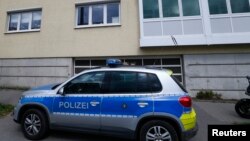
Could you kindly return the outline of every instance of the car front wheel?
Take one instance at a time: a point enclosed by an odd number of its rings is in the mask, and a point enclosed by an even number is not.
[[[150,121],[143,125],[140,132],[140,141],[178,141],[178,137],[176,132],[172,125],[166,122],[158,120],[153,120],[155,121]]]
[[[21,122],[22,130],[24,134],[25,137],[31,140],[36,140],[43,139],[48,131],[48,123],[45,115],[42,111],[35,109],[29,109],[31,110],[27,110],[24,114]]]

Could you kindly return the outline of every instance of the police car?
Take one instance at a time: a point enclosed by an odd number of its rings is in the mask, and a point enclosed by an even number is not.
[[[169,71],[149,68],[125,67],[121,65],[121,61],[113,59],[106,61],[110,67],[104,68],[98,68],[85,71],[75,76],[61,84],[44,86],[32,89],[23,94],[13,112],[14,121],[21,124],[22,130],[26,138],[33,140],[41,139],[45,137],[50,129],[60,129],[74,131],[80,131],[90,133],[97,133],[106,134],[134,139],[141,141],[179,141],[188,139],[194,136],[197,132],[196,115],[195,111],[192,107],[192,100],[183,87],[171,76]]]

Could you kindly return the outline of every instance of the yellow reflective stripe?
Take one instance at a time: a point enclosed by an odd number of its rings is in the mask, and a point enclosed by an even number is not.
[[[189,113],[185,113],[181,115],[183,116],[180,117],[180,119],[183,125],[185,130],[189,130],[194,128],[196,124],[196,113],[194,109],[191,109],[193,110]]]

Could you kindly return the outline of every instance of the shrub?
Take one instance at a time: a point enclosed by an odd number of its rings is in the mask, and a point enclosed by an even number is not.
[[[210,90],[202,90],[198,92],[196,96],[197,99],[203,99],[210,100],[214,99],[218,100],[222,99],[221,96],[221,94],[219,94]]]

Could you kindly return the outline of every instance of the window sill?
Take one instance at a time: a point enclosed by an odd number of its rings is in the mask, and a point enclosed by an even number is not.
[[[108,27],[121,26],[120,22],[119,24],[108,24],[94,25],[88,25],[80,26],[76,26],[75,29],[89,28],[93,28],[102,27]]]
[[[38,32],[40,32],[40,29],[36,30],[32,30],[20,31],[8,31],[4,33],[6,34],[12,34],[25,33]]]

